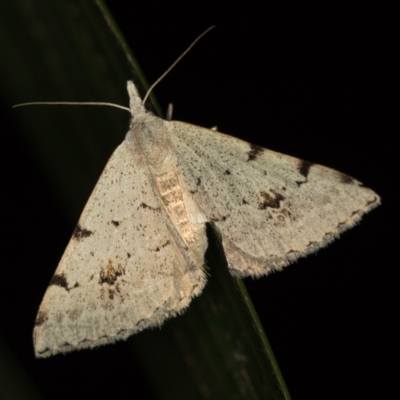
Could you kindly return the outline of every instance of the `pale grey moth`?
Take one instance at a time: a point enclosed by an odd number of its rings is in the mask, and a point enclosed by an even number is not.
[[[321,248],[359,221],[362,216],[380,204],[379,196],[356,180],[340,172],[262,148],[218,132],[181,122],[163,120],[145,111],[137,90],[132,82],[128,82],[132,120],[125,139],[112,155],[84,209],[77,226],[45,294],[36,319],[34,334],[35,353],[39,357],[112,343],[149,327],[159,326],[167,319],[183,311],[205,286],[204,255],[207,247],[206,222],[210,224],[219,232],[230,272],[237,277],[258,277],[281,269],[297,259]]]

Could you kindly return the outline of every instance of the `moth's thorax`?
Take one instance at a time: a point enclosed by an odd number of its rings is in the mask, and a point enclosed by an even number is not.
[[[168,171],[175,166],[172,162],[172,153],[171,149],[172,145],[165,124],[169,122],[162,119],[146,113],[144,113],[133,119],[130,130],[127,136],[127,140],[133,140],[141,153],[146,157],[147,164],[154,173],[158,174],[162,174]]]

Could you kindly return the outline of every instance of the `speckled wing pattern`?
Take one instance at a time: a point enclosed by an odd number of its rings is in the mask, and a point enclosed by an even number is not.
[[[123,339],[145,328],[159,325],[166,319],[177,314],[187,307],[192,297],[200,293],[205,283],[205,274],[202,268],[203,262],[199,263],[176,234],[167,217],[142,164],[144,158],[135,151],[133,142],[125,140],[116,150],[107,165],[84,210],[68,246],[50,283],[37,315],[34,333],[35,352],[38,357],[46,357],[57,353],[97,346]]]
[[[127,136],[109,160],[84,210],[68,246],[50,283],[38,312],[34,332],[35,353],[39,357],[46,357],[57,353],[98,346],[120,340],[148,327],[159,326],[167,319],[183,311],[194,297],[200,294],[205,284],[204,256],[207,246],[205,228],[207,222],[219,231],[230,271],[233,275],[257,277],[281,268],[329,243],[343,231],[357,223],[363,214],[380,204],[379,196],[352,178],[337,171],[264,149],[215,131],[176,121],[165,121],[144,111],[136,86],[128,82],[132,120]]]
[[[240,277],[250,276],[258,277],[280,269],[301,257],[313,252],[326,245],[341,233],[359,221],[363,215],[380,204],[380,196],[349,176],[329,168],[262,148],[224,134],[173,120],[169,128],[178,162],[177,169],[208,221],[216,227],[222,236],[223,246],[231,273]]]

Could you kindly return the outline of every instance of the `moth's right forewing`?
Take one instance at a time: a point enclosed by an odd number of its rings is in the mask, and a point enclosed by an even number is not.
[[[366,213],[381,203],[379,196],[352,178],[335,170],[262,148],[218,132],[172,120],[170,129],[181,176],[208,221],[219,230],[229,267],[232,273],[239,276],[260,276],[279,269],[327,244],[345,230],[353,226]]]

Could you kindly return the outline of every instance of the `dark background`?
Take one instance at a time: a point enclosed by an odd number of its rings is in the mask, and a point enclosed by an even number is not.
[[[219,130],[265,147],[337,169],[355,177],[382,196],[382,206],[368,214],[361,223],[327,248],[298,262],[281,273],[255,281],[245,280],[293,399],[387,398],[396,383],[396,322],[398,318],[398,262],[397,258],[398,230],[397,145],[393,139],[399,132],[394,113],[394,54],[399,51],[393,40],[395,33],[392,12],[381,7],[315,6],[308,8],[264,4],[262,9],[248,1],[239,5],[217,2],[212,7],[203,2],[176,5],[168,3],[114,1],[108,5],[150,82],[158,78],[195,37],[210,25],[217,25],[159,85],[155,92],[163,108],[171,101],[174,105],[174,118],[206,127],[217,125]],[[1,333],[3,341],[46,398],[58,398],[108,395],[120,398],[128,386],[132,398],[153,398],[138,366],[135,378],[125,373],[125,363],[131,362],[123,343],[76,355],[72,354],[50,362],[34,360],[31,336],[35,314],[47,284],[69,239],[74,224],[69,223],[60,203],[30,147],[19,134],[18,119],[10,112],[6,97],[2,97],[2,151],[1,164],[3,232],[1,278]],[[93,368],[79,370],[81,359],[91,358]],[[88,382],[85,390],[79,388],[78,382]],[[124,131],[116,133],[122,141]],[[40,70],[40,64],[28,67]],[[131,76],[122,76],[121,84]],[[60,99],[54,91],[53,100]]]

